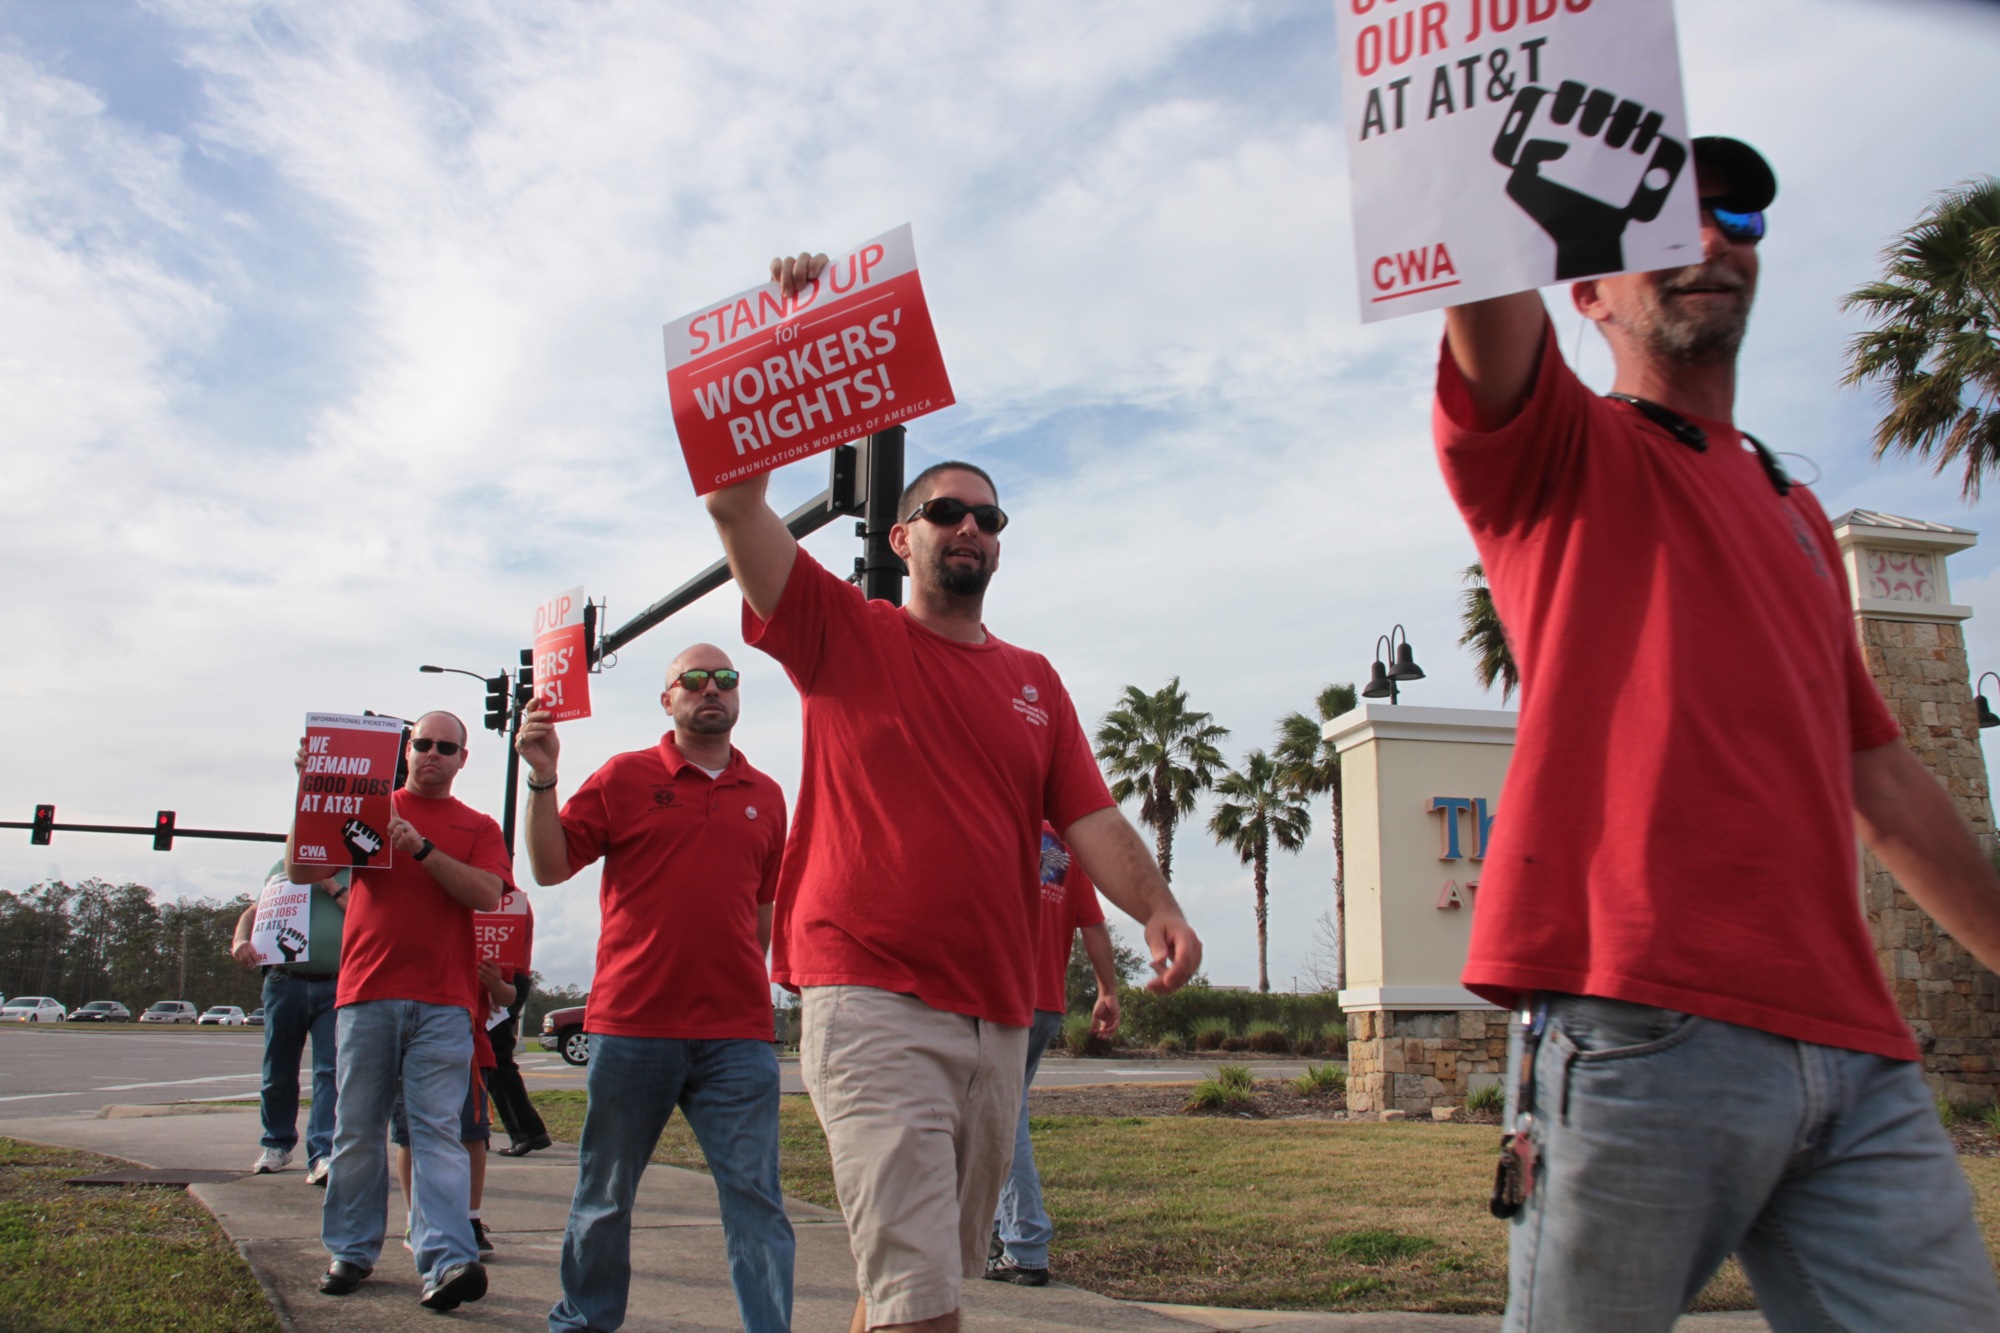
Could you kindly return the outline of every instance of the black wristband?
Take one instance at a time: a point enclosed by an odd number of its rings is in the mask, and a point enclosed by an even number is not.
[[[413,855],[413,860],[419,863],[423,862],[434,849],[434,845],[430,839],[424,838],[421,846]]]
[[[532,793],[544,793],[554,791],[558,784],[558,779],[553,776],[547,784],[538,784],[531,774],[526,780],[526,787]]]

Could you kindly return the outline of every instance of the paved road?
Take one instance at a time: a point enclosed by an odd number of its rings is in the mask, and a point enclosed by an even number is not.
[[[52,1025],[0,1028],[0,1120],[68,1114],[93,1115],[105,1104],[151,1104],[254,1096],[259,1088],[262,1047],[261,1034],[254,1030],[97,1028]],[[1049,1058],[1040,1068],[1037,1087],[1136,1082],[1192,1082],[1214,1071],[1214,1062]],[[558,1057],[530,1048],[518,1057],[531,1090],[584,1087],[584,1069],[567,1066]],[[1269,1061],[1254,1065],[1259,1078],[1292,1077],[1303,1071],[1304,1061]],[[803,1092],[795,1058],[781,1063],[785,1091]]]

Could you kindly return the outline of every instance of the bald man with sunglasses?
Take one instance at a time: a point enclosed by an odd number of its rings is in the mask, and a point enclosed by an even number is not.
[[[962,1280],[983,1275],[991,1221],[1010,1166],[1033,1006],[1043,820],[1056,827],[1105,896],[1144,925],[1161,991],[1183,985],[1200,964],[1200,947],[1149,852],[1111,799],[1062,680],[1044,657],[996,639],[982,623],[983,593],[1000,563],[1000,534],[1008,523],[990,476],[973,465],[952,461],[923,470],[901,495],[889,542],[911,572],[908,606],[872,601],[804,553],[768,502],[762,474],[705,498],[744,601],[744,638],[782,663],[803,697],[804,763],[793,838],[778,891],[773,979],[802,995],[802,1074],[827,1134],[837,1190],[848,1224],[860,1291],[852,1329],[956,1330]],[[789,294],[816,280],[826,256],[773,261],[772,278]]]
[[[726,652],[698,643],[673,660],[660,701],[674,727],[654,746],[612,757],[557,810],[559,740],[547,711],[527,712],[515,745],[530,771],[525,831],[529,860],[539,884],[558,885],[601,857],[602,929],[584,1026],[592,1042],[578,1178],[560,1260],[563,1299],[549,1312],[550,1333],[609,1333],[624,1322],[630,1281],[630,1233],[637,1186],[672,1112],[678,1106],[701,1145],[718,1190],[732,1283],[747,1333],[784,1333],[791,1325],[794,1247],[778,1177],[779,1077],[766,964],[786,829],[785,799],[774,781],[749,765],[730,742],[740,709],[739,677]]]
[[[1942,788],[1902,741],[1862,658],[1839,549],[1823,511],[1763,445],[1734,425],[1738,364],[1777,180],[1755,148],[1720,136],[1693,140],[1702,250],[1685,268],[1582,279],[1570,289],[1575,308],[1602,331],[1617,367],[1613,393],[1598,398],[1564,365],[1540,295],[1526,292],[1448,310],[1433,425],[1445,479],[1472,531],[1523,680],[1519,732],[1474,918],[1464,985],[1519,1012],[1510,1073],[1508,1161],[1493,1209],[1512,1218],[1508,1331],[1667,1330],[1730,1253],[1738,1255],[1774,1330],[2000,1328],[2000,1298],[1953,1147],[1937,1121],[1910,1030],[1884,983],[1857,891],[1856,832],[1918,902],[1989,967],[2000,966],[2000,882]],[[1751,670],[1718,671],[1717,645]],[[1568,189],[1543,183],[1525,195],[1547,201]]]

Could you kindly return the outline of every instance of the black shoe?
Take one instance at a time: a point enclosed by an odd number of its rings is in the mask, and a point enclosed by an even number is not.
[[[372,1273],[372,1269],[342,1260],[334,1260],[321,1279],[318,1288],[323,1295],[339,1296],[351,1293]]]
[[[990,1237],[987,1257],[989,1264],[1003,1258],[1005,1254],[1005,1248],[997,1223],[993,1229]]]
[[[1011,1258],[1004,1255],[1000,1258],[989,1261],[984,1275],[985,1279],[1006,1282],[1029,1287],[1045,1287],[1049,1280],[1049,1270],[1045,1267],[1032,1268],[1019,1265]]]
[[[523,1157],[534,1151],[552,1147],[552,1139],[548,1134],[544,1133],[522,1141],[513,1142],[506,1148],[497,1150],[498,1155],[513,1157]]]
[[[478,1300],[486,1294],[488,1285],[486,1272],[483,1266],[475,1261],[452,1266],[443,1273],[436,1285],[426,1287],[420,1302],[424,1307],[439,1311],[449,1311],[464,1303]]]
[[[484,1260],[493,1257],[495,1252],[490,1233],[481,1219],[473,1218],[471,1224],[475,1237],[479,1259]]]

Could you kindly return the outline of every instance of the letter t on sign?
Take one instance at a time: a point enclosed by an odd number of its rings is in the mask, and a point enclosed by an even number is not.
[[[1431,797],[1427,807],[1430,812],[1442,814],[1439,860],[1459,860],[1462,856],[1459,839],[1460,813],[1472,814],[1473,804],[1471,798],[1455,797]]]

